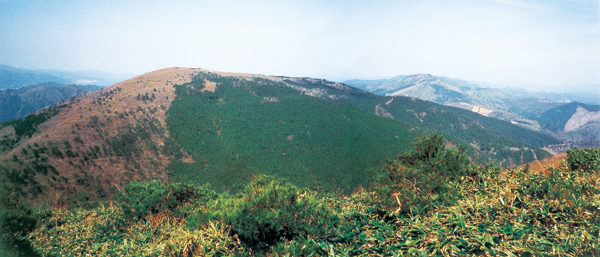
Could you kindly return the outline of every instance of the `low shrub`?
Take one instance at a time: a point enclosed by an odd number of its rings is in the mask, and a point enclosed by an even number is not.
[[[0,185],[0,216],[0,253],[4,256],[39,256],[31,249],[31,245],[27,238],[29,234],[35,229],[39,221],[49,217],[51,212],[32,208],[27,204],[6,193],[10,191],[10,186],[4,185]]]
[[[575,147],[567,151],[567,160],[570,170],[577,170],[582,169],[580,170],[588,172],[595,171],[600,171],[600,148],[590,149],[579,149]]]
[[[284,239],[290,240],[294,238],[326,238],[328,234],[332,232],[339,222],[339,217],[333,213],[323,201],[313,192],[299,188],[283,181],[266,176],[257,176],[241,193],[232,198],[221,199],[215,207],[216,210],[212,213],[212,218],[222,220],[226,223],[231,225],[233,233],[237,235],[241,241],[251,248],[257,250],[262,250]]]
[[[374,187],[383,197],[385,206],[390,207],[394,206],[395,212],[406,212],[412,210],[416,210],[420,212],[429,210],[435,204],[451,204],[456,201],[454,189],[452,182],[459,181],[462,177],[476,173],[465,153],[465,147],[454,148],[445,146],[445,141],[442,135],[432,134],[417,139],[413,142],[414,150],[400,156],[396,159],[389,162],[385,168],[373,177]]]
[[[185,203],[200,199],[213,199],[217,197],[217,194],[206,186],[195,186],[178,183],[167,184],[160,181],[152,181],[150,182],[130,182],[122,192],[115,194],[114,199],[117,204],[122,208],[125,218],[129,220],[134,219],[144,219],[145,216],[151,213],[156,213],[167,210],[174,211],[181,205]]]

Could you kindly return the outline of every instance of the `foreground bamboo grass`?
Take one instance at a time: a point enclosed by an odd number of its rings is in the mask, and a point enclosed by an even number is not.
[[[214,192],[206,187],[156,182],[132,183],[125,189],[123,195],[92,209],[54,209],[27,237],[35,250],[44,256],[339,256],[519,256],[526,254],[536,256],[577,256],[594,253],[600,246],[600,176],[597,171],[599,149],[569,151],[569,158],[539,174],[518,168],[503,171],[497,166],[464,165],[463,151],[441,147],[442,139],[432,135],[415,143],[416,150],[390,163],[384,171],[375,171],[373,186],[347,196],[298,188],[284,181],[272,177],[258,176],[237,196]],[[426,171],[436,172],[436,176],[425,176]]]

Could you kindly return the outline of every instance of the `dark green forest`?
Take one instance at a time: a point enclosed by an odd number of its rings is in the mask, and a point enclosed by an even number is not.
[[[343,105],[300,94],[292,88],[266,80],[256,79],[251,81],[222,77],[209,74],[203,74],[194,82],[176,87],[178,97],[168,112],[167,123],[172,138],[192,155],[195,163],[173,162],[169,168],[171,178],[175,181],[194,181],[200,184],[209,183],[219,189],[236,191],[242,189],[253,174],[277,175],[299,186],[313,188],[339,189],[347,193],[363,184],[367,169],[381,166],[386,158],[391,158],[405,149],[418,132],[410,132],[412,127],[394,120],[373,115],[365,112],[352,105]],[[204,78],[219,84],[215,92],[202,91]]]
[[[311,188],[338,189],[347,193],[359,186],[364,186],[364,178],[368,169],[382,167],[383,160],[392,158],[404,151],[414,137],[432,131],[444,134],[449,141],[467,146],[467,151],[477,162],[503,161],[505,165],[526,163],[534,160],[534,152],[539,159],[550,155],[538,147],[559,142],[555,139],[508,123],[462,110],[404,97],[396,97],[385,107],[393,115],[394,119],[372,115],[374,107],[392,99],[348,87],[341,89],[331,86],[325,81],[294,81],[287,79],[280,82],[257,78],[247,79],[221,76],[209,73],[201,73],[190,83],[177,86],[177,97],[167,114],[168,129],[174,140],[191,154],[196,163],[173,162],[169,168],[171,178],[175,181],[194,181],[201,184],[210,182],[215,188],[237,192],[248,182],[251,174],[261,174],[278,175],[297,185]],[[325,99],[302,94],[289,85],[307,89],[318,89],[336,97]],[[203,91],[205,79],[218,84],[215,92]],[[417,117],[414,113],[427,113],[422,117]]]

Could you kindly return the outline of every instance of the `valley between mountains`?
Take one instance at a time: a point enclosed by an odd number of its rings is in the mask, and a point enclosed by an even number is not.
[[[596,147],[600,146],[599,124],[600,120],[598,113],[600,106],[573,101],[553,101],[543,98],[544,94],[526,93],[514,94],[509,90],[491,88],[485,84],[426,74],[418,74],[407,76],[398,76],[390,79],[380,80],[350,80],[345,82],[350,85],[379,95],[396,96],[409,96],[445,105],[469,110],[482,115],[508,121],[516,125],[549,135],[562,140],[564,144],[550,146],[550,149],[556,152],[563,152],[571,147]]]

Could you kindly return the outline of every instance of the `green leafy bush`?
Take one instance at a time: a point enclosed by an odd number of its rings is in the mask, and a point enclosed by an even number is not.
[[[16,256],[39,256],[31,249],[31,245],[27,238],[28,234],[34,230],[39,221],[49,216],[51,212],[32,208],[27,204],[20,201],[7,193],[13,190],[8,185],[2,184],[0,190],[0,253],[14,254]]]
[[[432,134],[417,139],[413,142],[414,150],[404,154],[396,159],[391,161],[385,169],[375,177],[375,186],[382,195],[388,196],[386,203],[388,207],[398,204],[396,212],[409,211],[414,208],[420,211],[424,211],[431,208],[433,204],[451,204],[455,199],[451,183],[458,180],[462,177],[474,173],[463,147],[456,148],[450,147],[446,148],[443,136],[436,134]]]
[[[201,187],[188,185],[180,183],[173,183],[169,184],[158,181],[153,181],[149,182],[131,182],[125,187],[124,191],[119,193],[114,196],[115,200],[122,209],[126,219],[144,219],[145,216],[151,213],[156,213],[167,210],[172,211],[176,210],[178,206],[196,199],[211,199],[216,198],[216,193],[205,186]]]
[[[576,170],[580,169],[587,172],[594,171],[600,171],[600,148],[590,149],[581,149],[575,148],[567,151],[567,160],[570,170]]]
[[[338,224],[339,219],[315,193],[304,189],[300,189],[293,185],[267,176],[256,176],[243,192],[232,198],[220,200],[212,214],[212,219],[220,219],[232,226],[232,232],[238,236],[240,240],[251,248],[260,250],[272,245],[284,238],[288,240],[296,238],[326,238]]]

